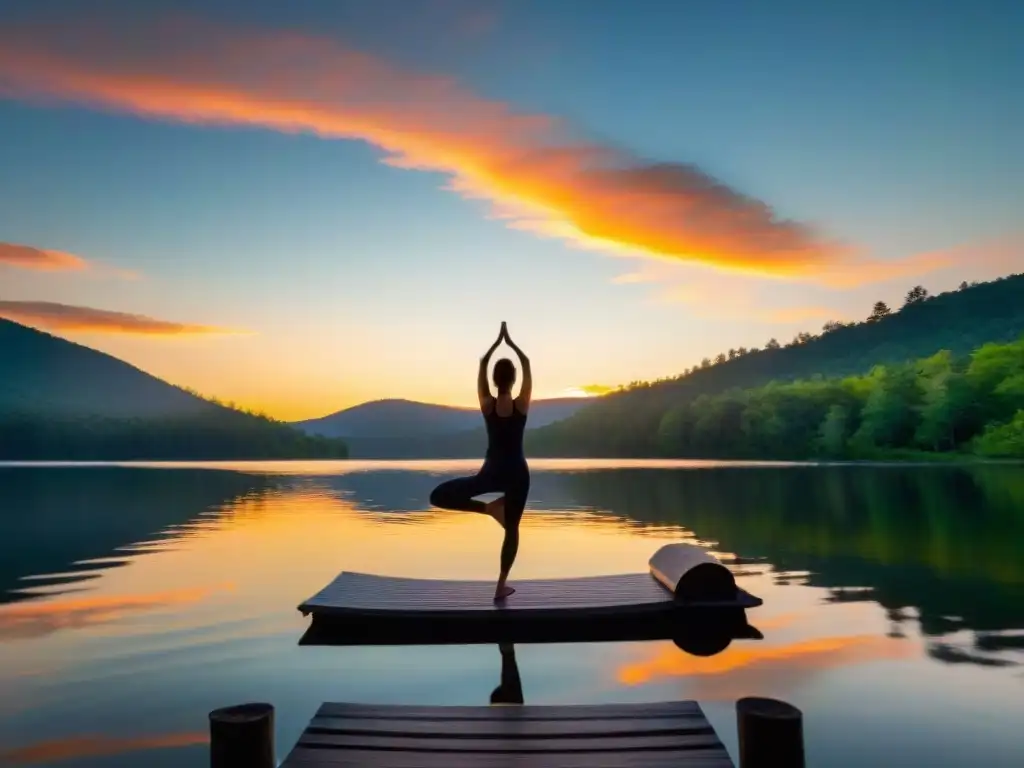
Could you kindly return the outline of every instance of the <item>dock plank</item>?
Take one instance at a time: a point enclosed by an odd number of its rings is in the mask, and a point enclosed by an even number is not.
[[[326,702],[317,710],[316,717],[359,719],[432,720],[548,720],[627,719],[670,717],[693,717],[704,719],[702,710],[696,701],[666,701],[649,703],[621,704],[524,705],[504,707],[458,706],[374,705]]]
[[[318,766],[373,765],[382,768],[441,768],[481,768],[517,766],[528,768],[652,768],[659,766],[725,768],[734,765],[697,702],[658,702],[633,704],[571,705],[532,705],[499,707],[368,705],[345,703],[326,703],[321,706],[283,764],[283,768],[314,768]]]
[[[423,753],[443,752],[448,753],[562,753],[627,752],[657,750],[681,750],[715,748],[720,742],[710,727],[706,733],[668,734],[586,734],[579,736],[572,734],[558,738],[553,735],[541,738],[529,737],[510,728],[504,734],[478,738],[463,735],[427,737],[393,733],[370,735],[343,733],[311,733],[307,730],[298,741],[298,745],[304,747],[318,746],[324,748],[408,751]]]
[[[376,768],[735,768],[727,754],[716,750],[689,751],[682,760],[677,753],[616,753],[478,754],[469,759],[454,760],[452,755],[443,753],[425,754],[360,750],[329,752],[319,749],[297,748],[280,768],[365,768],[369,766]]]
[[[515,733],[531,737],[564,736],[566,729],[566,719],[489,718],[449,720],[444,721],[444,736],[491,737]],[[318,734],[337,733],[370,735],[394,733],[394,724],[389,720],[315,716],[307,729]],[[573,736],[608,736],[635,733],[637,729],[636,718],[596,718],[571,721]],[[700,733],[707,729],[706,721],[698,712],[691,716],[673,717],[642,717],[644,732],[649,734]],[[438,721],[430,719],[404,719],[402,723],[402,733],[412,736],[435,737],[438,732]]]

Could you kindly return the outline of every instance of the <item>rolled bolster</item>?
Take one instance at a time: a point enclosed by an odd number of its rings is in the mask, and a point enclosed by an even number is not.
[[[737,593],[735,578],[731,571],[704,548],[690,544],[679,543],[662,546],[649,561],[650,574],[681,602],[735,601]]]

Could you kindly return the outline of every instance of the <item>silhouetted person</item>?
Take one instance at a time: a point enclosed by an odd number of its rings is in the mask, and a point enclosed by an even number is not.
[[[430,504],[445,509],[489,514],[503,527],[505,532],[500,557],[500,570],[494,600],[502,600],[516,591],[505,583],[516,556],[519,543],[519,527],[530,487],[530,475],[523,448],[523,438],[532,392],[532,374],[529,360],[511,339],[503,321],[498,338],[481,358],[478,375],[478,398],[488,434],[488,446],[484,463],[476,475],[450,480],[439,485],[430,495]],[[491,394],[486,375],[491,356],[503,339],[519,356],[523,371],[523,378],[520,394],[513,399],[511,391],[516,379],[516,368],[508,358],[502,358],[494,365],[493,380],[498,392],[496,397]],[[486,504],[473,497],[498,491],[504,495]]]
[[[491,692],[490,699],[490,704],[514,704],[523,705],[524,699],[521,682],[513,645],[503,643],[499,645],[502,660],[500,685]]]

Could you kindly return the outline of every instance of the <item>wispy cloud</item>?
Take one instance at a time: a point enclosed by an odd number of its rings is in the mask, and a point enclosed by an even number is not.
[[[816,306],[797,306],[765,311],[759,315],[759,319],[769,322],[783,324],[799,323],[832,319],[837,315],[837,311],[826,307]]]
[[[723,276],[707,275],[695,280],[661,286],[653,301],[662,304],[683,304],[696,317],[713,320],[753,320],[763,324],[788,324],[813,322],[818,324],[827,319],[842,319],[840,311],[819,305],[769,306],[779,299],[765,294],[754,282],[727,278]]]
[[[240,331],[202,325],[188,324],[155,319],[147,316],[44,301],[10,301],[0,300],[0,317],[28,325],[59,331],[166,336],[223,334],[234,334]]]
[[[664,277],[655,271],[645,270],[639,270],[618,275],[611,279],[611,283],[619,285],[642,284],[660,282]]]
[[[141,278],[138,272],[103,265],[74,254],[57,250],[41,248],[24,244],[0,242],[0,268],[5,266],[30,270],[50,272],[77,272],[102,277],[114,276],[119,278],[132,280]]]
[[[43,741],[0,753],[0,763],[14,765],[32,765],[91,758],[110,757],[127,753],[149,750],[186,747],[206,744],[209,740],[208,734],[201,732],[184,732],[134,737],[114,737],[102,735],[88,735]]]
[[[956,269],[973,279],[990,279],[1012,271],[1024,269],[1024,235],[1016,233],[959,244],[948,248],[914,254],[902,258],[889,260],[865,259],[829,265],[823,269],[819,277],[821,282],[833,288],[842,289],[897,280],[916,280],[935,273]]]
[[[89,263],[84,259],[76,255],[60,251],[44,249],[22,244],[0,242],[0,266],[9,266],[26,269],[45,271],[81,271],[89,268]]]
[[[508,226],[589,248],[778,276],[816,276],[825,265],[844,263],[852,251],[806,224],[784,218],[764,202],[738,191],[690,163],[649,160],[612,144],[590,140],[552,116],[517,112],[508,105],[478,97],[451,78],[412,72],[380,58],[352,50],[332,40],[296,34],[237,30],[178,21],[141,26],[120,22],[25,26],[9,25],[0,37],[0,90],[9,97],[39,101],[63,101],[191,124],[259,126],[274,130],[365,141],[382,150],[390,166],[446,173],[450,188],[468,198],[485,200]]]

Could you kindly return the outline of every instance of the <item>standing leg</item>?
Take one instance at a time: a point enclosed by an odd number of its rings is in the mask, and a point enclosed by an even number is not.
[[[528,474],[521,478],[517,478],[514,483],[508,486],[505,493],[504,514],[504,539],[501,550],[499,578],[496,587],[495,600],[501,600],[512,594],[516,590],[506,586],[506,581],[516,557],[519,545],[519,527],[526,503],[530,485],[530,479]]]
[[[442,483],[433,490],[430,496],[431,505],[441,508],[454,511],[464,511],[488,514],[494,517],[496,504],[483,502],[473,497],[498,490],[490,480],[482,472],[476,475],[453,479]]]

